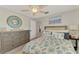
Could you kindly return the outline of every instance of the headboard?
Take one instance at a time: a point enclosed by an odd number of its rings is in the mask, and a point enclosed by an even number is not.
[[[45,26],[44,29],[47,30],[68,30],[67,26]]]
[[[45,26],[45,31],[49,32],[47,31],[51,32],[51,36],[52,34],[52,32],[63,32],[64,34],[64,39],[69,39],[69,31],[67,26]]]

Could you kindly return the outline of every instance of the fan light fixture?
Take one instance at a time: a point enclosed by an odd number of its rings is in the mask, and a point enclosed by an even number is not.
[[[32,8],[32,12],[35,13],[39,12],[38,11],[38,9],[36,8]]]
[[[29,5],[27,10],[21,10],[25,12],[27,11],[31,11],[33,15],[40,13],[48,14],[48,11],[45,11],[44,8],[46,5]]]
[[[37,14],[36,13],[41,11],[41,8],[44,6],[34,5],[29,6],[31,7],[31,12],[32,10],[33,14]]]

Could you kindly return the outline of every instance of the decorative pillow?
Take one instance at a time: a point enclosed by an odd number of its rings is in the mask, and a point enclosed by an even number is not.
[[[52,37],[58,39],[64,39],[64,33],[62,32],[52,32]]]
[[[44,30],[43,35],[47,36],[51,36],[52,34],[53,33],[49,31],[45,31]]]
[[[57,32],[52,32],[52,37],[54,38],[58,38],[58,36]]]
[[[57,31],[52,32],[54,31],[44,31],[43,34],[44,35],[47,37],[48,36],[52,36],[53,38],[60,39],[69,39],[69,32],[67,31],[61,31],[63,32],[59,31],[55,32]]]
[[[64,39],[69,39],[69,33],[64,33]]]
[[[62,32],[58,32],[58,38],[60,39],[64,39],[64,33]]]

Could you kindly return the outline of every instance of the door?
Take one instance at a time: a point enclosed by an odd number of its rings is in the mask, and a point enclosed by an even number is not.
[[[32,20],[30,22],[30,31],[31,29],[30,34],[30,39],[32,39],[36,37],[36,21]]]

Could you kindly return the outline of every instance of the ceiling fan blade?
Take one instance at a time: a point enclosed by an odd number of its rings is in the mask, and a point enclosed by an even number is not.
[[[48,14],[50,12],[48,11],[40,11],[41,13]]]
[[[30,10],[21,10],[22,12],[26,12]]]

